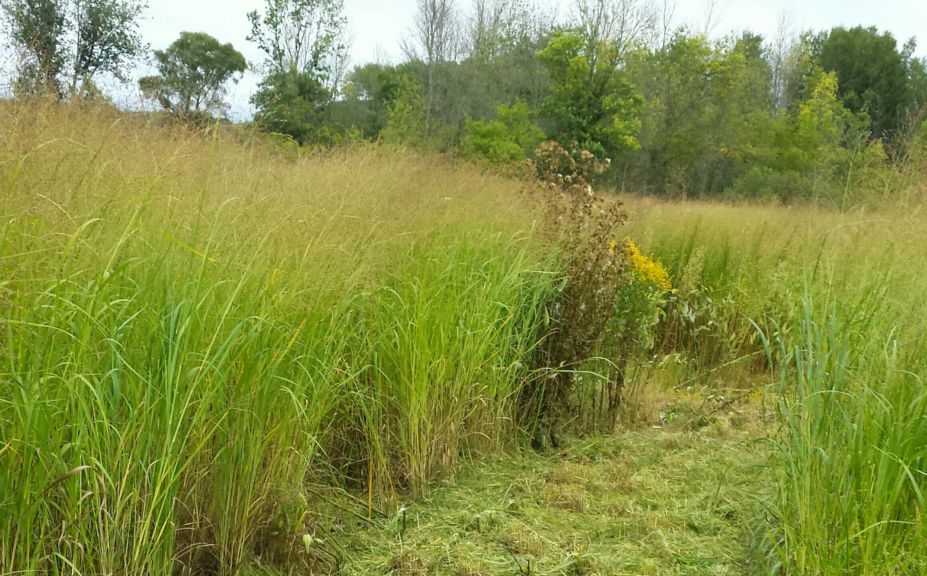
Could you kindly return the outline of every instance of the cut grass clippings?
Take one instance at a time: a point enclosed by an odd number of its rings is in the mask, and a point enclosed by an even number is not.
[[[575,440],[560,450],[543,454],[531,452],[489,461],[463,471],[458,479],[435,490],[429,499],[405,504],[396,517],[375,522],[368,528],[346,534],[344,574],[470,575],[581,575],[603,574],[716,575],[748,573],[750,563],[751,536],[756,513],[768,491],[770,449],[754,417],[725,416],[698,430],[647,428],[610,437]]]

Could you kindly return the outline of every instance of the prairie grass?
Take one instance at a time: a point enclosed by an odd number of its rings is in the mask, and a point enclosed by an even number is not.
[[[462,456],[488,454],[518,439],[514,401],[527,375],[525,359],[540,338],[542,305],[556,278],[532,238],[536,220],[511,183],[441,159],[382,149],[290,159],[244,134],[219,129],[195,134],[102,110],[6,104],[0,111],[0,331],[0,573],[111,574],[235,573],[254,565],[291,567],[322,562],[301,544],[313,521],[312,481],[364,487],[369,513],[392,502],[398,489],[421,493],[427,483],[451,472]]]
[[[350,503],[352,521],[406,522],[399,498],[417,498],[471,459],[499,454],[524,442],[519,401],[549,324],[546,310],[563,284],[556,260],[538,238],[540,211],[518,193],[520,184],[444,158],[381,147],[338,150],[305,157],[228,126],[195,133],[102,109],[3,104],[0,115],[0,574],[219,574],[335,571],[353,554],[338,545],[353,535],[318,537],[325,528],[350,531],[324,516],[333,491]],[[760,381],[778,418],[768,430],[777,452],[753,487],[764,511],[747,523],[738,507],[738,530],[749,524],[757,533],[757,574],[920,574],[927,571],[927,388],[927,299],[927,244],[920,209],[837,212],[804,206],[740,206],[630,198],[628,233],[666,266],[677,289],[655,336],[654,368],[636,366],[628,386],[640,405],[624,405],[625,412],[646,414],[648,378],[660,378],[679,388],[737,387],[746,394]],[[502,556],[482,558],[474,574],[513,568],[512,556],[534,555],[548,571],[696,573],[744,567],[741,557],[717,563],[716,540],[676,538],[679,550],[646,551],[654,560],[628,563],[575,540],[548,547],[555,537],[522,526]],[[538,518],[559,530],[596,514],[595,486],[569,480],[544,492]],[[717,455],[660,444],[640,453],[692,459],[688,475],[716,478],[743,456],[743,445]],[[367,567],[430,574],[434,554],[411,551],[402,542],[386,565],[378,555]],[[642,503],[655,507],[687,488],[685,477]],[[588,473],[607,475],[622,463],[618,453]],[[644,536],[634,531],[611,534],[624,540],[672,531],[657,523]],[[703,519],[729,539],[734,532],[718,518]],[[612,528],[590,521],[595,535]],[[427,524],[412,538],[428,540]]]
[[[923,574],[927,569],[927,520],[924,516],[927,490],[927,353],[924,327],[927,320],[926,227],[919,210],[897,211],[888,206],[880,211],[834,212],[811,207],[737,206],[697,203],[675,204],[632,198],[633,230],[671,269],[681,292],[664,328],[664,346],[689,351],[687,382],[709,383],[715,369],[734,363],[749,367],[766,386],[780,419],[772,436],[779,448],[779,462],[762,538],[767,555],[756,571],[777,574]]]

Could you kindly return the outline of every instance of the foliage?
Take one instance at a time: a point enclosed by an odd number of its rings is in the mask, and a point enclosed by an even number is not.
[[[897,327],[880,326],[885,312],[877,297],[852,303],[832,292],[840,289],[833,287],[819,294],[805,294],[801,320],[790,330],[782,330],[769,341],[769,356],[778,358],[777,409],[785,425],[780,483],[776,499],[776,522],[770,529],[771,550],[786,573],[828,574],[850,566],[859,574],[921,574],[927,565],[927,552],[923,541],[927,526],[919,510],[927,504],[927,461],[922,450],[927,442],[922,423],[927,414],[927,394],[924,390],[920,368],[906,364],[924,353],[919,343],[904,352],[890,350],[898,345],[893,334]],[[830,301],[822,306],[815,301],[819,297]],[[873,289],[878,290],[879,280],[872,277]],[[826,483],[830,490],[815,488]]]
[[[334,130],[324,122],[327,112],[326,107],[331,97],[330,92],[310,73],[286,73],[272,74],[266,77],[252,99],[257,109],[254,121],[266,131],[287,135],[301,144],[322,144],[331,143],[335,135]]]
[[[633,418],[632,413],[642,410],[634,396],[654,383],[646,381],[633,382],[634,375],[640,376],[641,368],[650,364],[660,328],[659,324],[672,297],[672,284],[667,271],[658,261],[643,255],[637,243],[630,238],[625,238],[623,247],[626,251],[627,264],[620,280],[621,284],[607,319],[597,356],[584,362],[578,378],[584,386],[576,386],[573,411],[582,425],[573,427],[574,431],[610,434],[615,431],[621,416]],[[621,248],[614,239],[608,249],[615,250]]]
[[[542,109],[552,123],[551,133],[563,146],[575,141],[601,158],[628,149],[636,149],[639,145],[636,136],[640,128],[638,114],[639,96],[626,79],[618,64],[619,55],[618,48],[614,43],[602,42],[589,48],[580,35],[567,31],[555,34],[539,56],[551,79],[551,87]]]
[[[256,121],[268,130],[290,136],[301,144],[332,142],[337,129],[324,125],[321,120],[339,83],[347,52],[345,33],[346,20],[343,16],[343,0],[266,0],[263,13],[254,10],[247,15],[252,28],[248,39],[256,44],[266,54],[265,75],[257,92],[251,98],[257,110]]]
[[[466,48],[472,61],[484,65],[504,60],[532,35],[531,27],[537,23],[532,18],[532,12],[537,11],[537,6],[533,6],[526,0],[476,0],[473,4],[473,13],[469,20],[466,32],[467,39]]]
[[[371,64],[356,68],[340,95],[325,72],[338,66],[321,66],[320,81],[330,94],[316,93],[315,105],[301,108],[325,112],[318,116],[294,111],[292,118],[317,119],[314,128],[286,127],[300,141],[332,142],[331,134],[354,132],[368,139],[400,142],[414,147],[483,158],[498,165],[515,162],[541,132],[568,148],[574,141],[598,157],[614,159],[602,181],[620,189],[679,197],[713,197],[825,202],[843,208],[901,193],[913,173],[907,160],[918,108],[927,100],[927,66],[914,55],[912,42],[899,49],[890,35],[866,29],[805,32],[794,38],[783,32],[771,41],[749,31],[715,40],[685,28],[673,29],[667,18],[660,31],[656,13],[643,2],[584,1],[571,18],[555,26],[536,17],[527,3],[520,0],[480,0],[465,23],[448,3],[424,2],[418,6],[417,47],[406,43],[408,61],[395,65]],[[299,17],[322,18],[306,28],[304,48],[316,37],[318,50],[304,49],[300,62],[338,62],[339,20],[324,20],[326,4],[315,1]],[[262,46],[282,64],[291,49],[270,48],[273,26],[285,21],[279,15],[272,18],[251,17]],[[524,101],[532,117],[507,120],[500,116],[500,106]],[[895,112],[891,134],[877,125],[886,121],[884,108]],[[881,139],[887,152],[882,163],[869,143]],[[272,85],[262,87],[262,102],[269,102]],[[869,72],[852,69],[853,63],[866,61]],[[520,144],[512,131],[531,135]],[[858,59],[847,55],[865,49]],[[296,85],[276,80],[274,86]],[[320,137],[306,138],[314,130]]]
[[[427,123],[427,103],[423,95],[421,86],[403,75],[398,85],[395,98],[389,106],[386,124],[381,132],[382,138],[386,142],[423,147],[427,147],[431,141],[431,136],[426,129]]]
[[[223,44],[208,34],[184,32],[165,50],[155,51],[154,55],[158,65],[159,76],[151,76],[140,79],[139,85],[146,96],[155,100],[166,110],[176,114],[186,115],[223,109],[224,85],[237,74],[243,73],[248,65],[244,56],[230,44]]]
[[[343,14],[343,0],[265,0],[264,12],[252,11],[247,14],[252,28],[247,40],[254,42],[267,55],[267,76],[290,73],[308,75],[327,88],[333,89],[337,84],[347,49],[345,37],[346,20]]]
[[[501,105],[497,108],[498,119],[490,121],[484,120],[471,120],[467,122],[467,127],[462,146],[462,151],[465,155],[481,158],[494,165],[514,165],[525,160],[545,138],[543,131],[535,125],[531,118],[531,111],[524,102],[517,102],[511,106]]]
[[[141,37],[138,22],[148,3],[138,0],[73,0],[73,20],[76,37],[72,90],[77,88],[79,84],[92,80],[98,73],[107,73],[125,82],[128,65],[143,53],[146,47]]]
[[[922,64],[913,58],[914,42],[899,50],[895,38],[888,32],[881,33],[874,27],[857,27],[849,29],[838,27],[816,39],[815,61],[825,70],[836,74],[840,83],[839,97],[849,110],[855,113],[866,113],[871,119],[871,130],[876,138],[893,137],[903,126],[906,116],[917,102],[923,103],[927,97],[924,87],[911,83],[917,73],[923,75]]]
[[[24,95],[45,94],[60,95],[59,75],[64,71],[66,59],[64,40],[68,24],[65,4],[58,0],[3,0],[0,5],[6,25],[9,29],[9,41],[20,57],[17,84],[17,92]]]
[[[628,361],[638,355],[650,351],[655,343],[656,328],[673,290],[672,282],[667,271],[657,260],[643,254],[637,243],[629,238],[625,238],[629,263],[625,273],[624,286],[620,292],[613,313],[613,324],[609,327],[610,335],[618,352],[614,359],[617,364],[626,366]]]
[[[347,111],[342,123],[360,128],[366,138],[376,139],[386,127],[390,110],[394,107],[407,81],[403,71],[396,67],[374,64],[368,64],[355,68],[348,77],[344,89]]]
[[[739,170],[744,156],[760,143],[768,128],[761,125],[768,114],[769,69],[762,57],[762,39],[747,34],[735,40],[714,43],[705,38],[680,31],[664,47],[652,54],[637,53],[629,65],[630,73],[644,94],[643,127],[640,134],[641,153],[628,160],[632,168],[632,181],[648,190],[684,196],[697,196],[728,188]]]
[[[22,56],[17,84],[20,93],[26,95],[49,94],[60,98],[66,88],[73,94],[90,85],[98,74],[107,73],[124,82],[127,65],[142,54],[145,48],[139,31],[138,22],[147,4],[141,0],[3,0],[0,6],[11,32],[10,39],[13,46]]]
[[[338,1],[268,0],[264,14],[252,14],[252,37],[268,55],[256,118],[270,138],[223,124],[200,134],[160,127],[109,108],[5,103],[0,125],[0,232],[0,571],[60,574],[313,572],[341,570],[344,553],[336,543],[349,524],[328,525],[320,506],[333,491],[360,510],[351,521],[393,516],[406,555],[404,496],[420,497],[464,462],[528,440],[557,444],[566,430],[612,430],[629,384],[646,385],[649,366],[666,366],[682,396],[699,387],[720,400],[713,412],[736,412],[727,393],[750,398],[768,381],[769,443],[779,452],[756,477],[770,479],[760,518],[729,509],[717,491],[704,508],[724,519],[709,530],[756,522],[763,569],[772,574],[923,574],[927,569],[925,422],[927,418],[923,223],[927,130],[917,109],[924,99],[925,65],[885,33],[866,28],[805,35],[782,49],[780,67],[763,39],[750,33],[713,41],[688,30],[595,33],[595,16],[553,32],[518,15],[475,25],[474,42],[425,61],[359,68],[339,95],[343,18]],[[125,7],[124,38],[111,37],[118,59],[131,53],[132,4],[0,0],[22,59],[22,93],[96,92],[91,76],[110,70],[100,31],[120,20],[104,6]],[[305,155],[296,146],[332,145],[354,127],[371,139],[514,162],[546,131],[555,139],[536,148],[532,166],[541,183],[523,197],[492,171],[390,146]],[[654,565],[597,564],[571,545],[568,559],[543,565],[551,571],[653,571]],[[690,198],[687,203],[631,197],[635,220],[598,186],[607,182],[625,189]],[[733,205],[690,200],[710,196],[784,201],[795,206]],[[399,562],[376,570],[422,572],[433,568]],[[584,7],[640,7],[645,3],[594,1]],[[609,495],[623,514],[635,502]],[[589,501],[573,493],[566,503],[582,509]],[[669,570],[689,570],[677,553]],[[704,528],[686,517],[688,532]]]

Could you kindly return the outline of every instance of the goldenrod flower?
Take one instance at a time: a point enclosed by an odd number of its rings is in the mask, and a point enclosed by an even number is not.
[[[669,275],[665,268],[658,262],[642,254],[640,248],[631,238],[626,239],[629,262],[641,280],[657,287],[661,290],[667,292],[672,291],[672,286]]]

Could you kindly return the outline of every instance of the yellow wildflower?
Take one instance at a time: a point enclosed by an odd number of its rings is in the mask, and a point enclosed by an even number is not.
[[[667,292],[672,290],[672,285],[667,271],[660,263],[642,254],[640,247],[629,237],[626,241],[628,246],[627,251],[629,261],[640,279],[657,287],[661,290]]]

